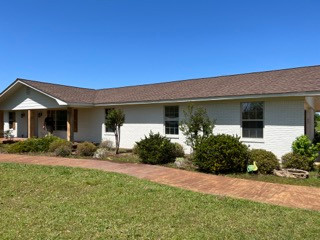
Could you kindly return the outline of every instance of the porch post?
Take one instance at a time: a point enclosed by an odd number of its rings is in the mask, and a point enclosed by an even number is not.
[[[0,111],[0,137],[3,137],[4,135],[4,113],[1,109]]]
[[[67,140],[73,142],[74,140],[74,109],[72,108],[67,108]]]
[[[30,110],[28,110],[28,138],[30,138],[34,136],[35,129],[34,126],[35,128],[34,119],[35,121],[34,111]]]

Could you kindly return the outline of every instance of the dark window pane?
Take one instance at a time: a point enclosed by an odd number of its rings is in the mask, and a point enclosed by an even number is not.
[[[111,110],[114,110],[111,108],[109,109],[105,109],[105,122],[106,122],[108,114]],[[112,128],[107,128],[107,126],[105,130],[107,132],[114,132]],[[106,126],[106,124],[104,125]]]
[[[65,110],[58,110],[60,111],[56,111],[56,130],[60,130],[65,131],[67,130],[67,111]]]
[[[177,106],[166,106],[165,109],[165,117],[168,118],[178,118],[179,116],[179,107]]]
[[[178,135],[179,133],[179,125],[178,121],[166,121],[165,124],[165,133],[167,134]]]
[[[252,102],[250,103],[242,103],[242,119],[263,119],[263,102]]]

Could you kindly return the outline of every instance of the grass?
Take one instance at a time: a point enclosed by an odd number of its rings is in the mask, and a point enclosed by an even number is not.
[[[93,170],[71,168],[2,163],[0,167],[0,239],[320,239],[319,225],[320,212],[288,208],[197,193],[153,183],[123,175]]]
[[[269,182],[283,184],[297,185],[313,187],[320,187],[320,177],[319,179],[318,174],[316,171],[309,172],[309,174],[310,174],[308,179],[296,179],[280,177],[273,175],[252,174],[245,173],[241,174],[229,174],[225,176],[246,179],[251,180]]]

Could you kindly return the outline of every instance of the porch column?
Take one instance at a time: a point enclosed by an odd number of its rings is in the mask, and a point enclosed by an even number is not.
[[[4,134],[4,113],[1,109],[0,111],[0,137],[2,137],[4,136],[3,132]]]
[[[35,123],[34,125],[35,120],[34,111],[30,110],[28,110],[28,138],[32,138],[34,136],[35,128]]]
[[[74,109],[72,108],[67,108],[67,140],[73,142],[74,140]]]

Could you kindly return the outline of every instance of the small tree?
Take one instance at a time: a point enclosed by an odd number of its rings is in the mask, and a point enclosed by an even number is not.
[[[108,114],[106,121],[106,126],[107,128],[111,128],[114,132],[115,134],[116,150],[116,154],[120,153],[119,152],[120,142],[120,129],[123,124],[124,124],[125,120],[125,116],[124,112],[120,109],[112,109]]]
[[[194,149],[196,143],[200,136],[204,137],[208,137],[212,135],[215,121],[210,119],[205,108],[200,106],[196,107],[190,104],[186,110],[183,110],[184,115],[184,119],[180,122],[180,130],[182,131],[186,138],[186,144],[190,146]]]

